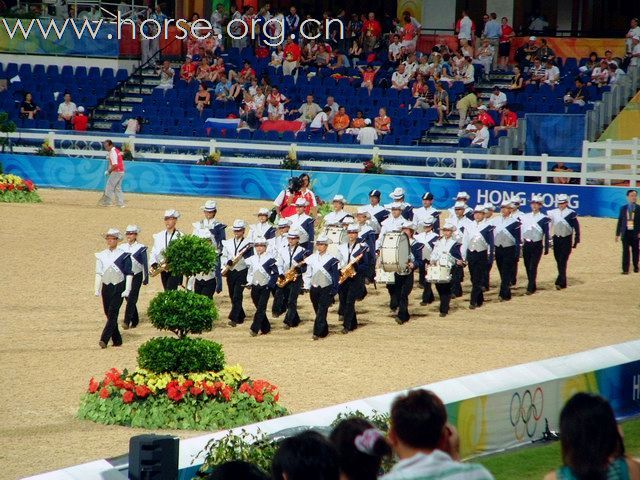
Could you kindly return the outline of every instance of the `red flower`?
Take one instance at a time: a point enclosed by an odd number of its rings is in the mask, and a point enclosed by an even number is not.
[[[197,396],[203,393],[204,389],[200,387],[192,386],[194,387],[191,387],[189,391],[190,391],[191,395],[196,396]]]
[[[89,390],[88,388],[89,393],[93,393],[92,394],[97,392],[99,388],[99,382],[97,381],[92,377],[90,380],[89,385]]]
[[[173,386],[167,388],[167,394],[168,398],[176,402],[178,402],[182,400],[184,396],[184,394],[180,389]]]
[[[107,388],[105,387],[103,387],[100,391],[99,395],[102,399],[106,399],[109,398],[110,394]]]
[[[231,397],[231,395],[233,391],[231,387],[225,385],[222,389],[221,392],[222,395],[226,401],[230,401]]]
[[[135,393],[138,397],[142,398],[146,398],[152,392],[149,388],[144,385],[136,385],[135,388]]]
[[[8,190],[10,191],[14,190],[14,186],[13,184],[9,184],[8,186]]]
[[[33,182],[29,180],[24,180],[24,183],[26,187],[30,192],[35,190],[35,186]]]
[[[185,389],[187,389],[193,386],[194,384],[195,383],[191,380],[187,380],[182,384],[182,388]]]
[[[128,391],[125,391],[122,397],[122,399],[123,403],[128,404],[132,403],[134,399],[134,395],[132,391],[126,390]]]

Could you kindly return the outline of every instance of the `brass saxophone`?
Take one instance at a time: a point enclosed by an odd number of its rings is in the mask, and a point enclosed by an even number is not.
[[[365,252],[362,253],[353,259],[353,260],[342,269],[341,268],[340,273],[339,284],[343,284],[347,280],[354,277],[356,273],[355,265],[361,260]]]
[[[161,273],[161,272],[168,271],[168,266],[166,261],[161,261],[156,268],[151,267],[149,271],[149,276],[151,277],[155,277]]]
[[[297,280],[297,279],[300,274],[296,269],[300,267],[305,264],[305,260],[303,260],[295,266],[291,268],[284,273],[284,279],[279,278],[276,283],[278,288],[283,288],[288,284],[292,282]]]
[[[246,247],[239,252],[231,261],[231,265],[226,265],[222,271],[221,272],[221,276],[226,277],[230,271],[234,268],[236,264],[240,261],[242,257],[245,253],[247,251],[251,248],[253,248],[253,244],[249,243]]]

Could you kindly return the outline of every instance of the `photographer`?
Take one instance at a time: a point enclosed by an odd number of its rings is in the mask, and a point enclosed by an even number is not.
[[[294,204],[298,198],[302,198],[306,201],[307,205],[305,209],[305,213],[315,219],[317,212],[317,204],[315,194],[309,189],[310,183],[310,178],[308,174],[304,173],[298,177],[291,177],[286,188],[280,192],[274,203],[278,213],[281,217],[286,218],[296,214],[296,210]]]

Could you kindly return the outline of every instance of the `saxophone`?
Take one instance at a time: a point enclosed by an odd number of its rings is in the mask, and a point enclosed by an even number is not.
[[[221,276],[226,277],[228,274],[235,266],[241,259],[246,252],[247,251],[251,248],[253,248],[253,244],[249,243],[246,247],[239,252],[231,261],[231,265],[226,265],[222,271],[221,272]]]
[[[160,262],[156,268],[151,267],[149,271],[149,276],[151,277],[155,277],[161,273],[161,272],[168,271],[168,267],[167,262],[163,260],[163,261]]]
[[[347,264],[344,268],[340,270],[339,284],[343,284],[347,280],[351,278],[355,277],[356,273],[357,273],[355,268],[356,264],[360,261],[366,252],[363,252],[352,260],[349,264]]]
[[[305,260],[303,260],[295,266],[291,268],[284,273],[284,279],[279,278],[276,283],[279,288],[283,288],[288,284],[294,281],[296,281],[300,273],[296,270],[300,267],[305,264]]]

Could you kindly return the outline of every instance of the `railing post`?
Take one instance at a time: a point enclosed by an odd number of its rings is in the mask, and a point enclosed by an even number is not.
[[[52,148],[55,150],[55,132],[53,131],[49,131],[45,140],[51,147]]]
[[[541,183],[545,184],[548,183],[548,161],[549,155],[545,153],[544,153],[540,156],[542,157],[541,162]]]
[[[604,168],[605,173],[611,173],[612,169],[612,140],[607,138],[606,142],[605,151],[605,157],[607,161],[605,165],[605,170]],[[611,185],[611,178],[604,178],[604,185]]]
[[[631,165],[632,182],[630,182],[630,188],[635,188],[638,184],[639,179],[637,178],[638,174],[638,161],[640,154],[639,149],[640,151],[640,140],[638,137],[634,137],[633,140],[632,159],[630,163]]]
[[[463,168],[463,153],[460,149],[456,151],[455,164],[455,178],[459,180],[463,179],[462,178]]]
[[[212,155],[216,152],[217,147],[217,143],[215,139],[211,139],[209,142],[209,154]]]
[[[134,135],[130,135],[128,139],[128,142],[129,148],[133,157],[135,158],[135,137]]]

